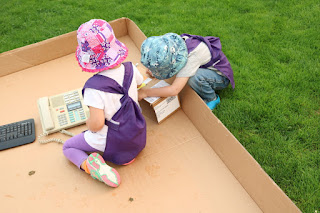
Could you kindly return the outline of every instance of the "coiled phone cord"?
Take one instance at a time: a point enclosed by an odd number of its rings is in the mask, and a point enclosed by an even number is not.
[[[41,137],[48,136],[48,133],[45,132],[41,134],[38,137],[38,139],[39,143],[43,144],[51,142],[57,142],[63,144],[64,144],[64,141],[61,139],[56,138],[52,138],[44,140],[40,139],[43,138]],[[61,130],[60,133],[65,134],[71,137],[75,136],[74,135],[74,134],[70,132],[65,130]]]

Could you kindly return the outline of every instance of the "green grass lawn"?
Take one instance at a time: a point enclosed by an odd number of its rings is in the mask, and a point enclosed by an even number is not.
[[[110,21],[124,16],[133,20],[147,36],[159,35],[169,32],[196,34],[205,36],[210,35],[220,37],[223,49],[233,67],[236,84],[235,91],[230,87],[220,92],[221,104],[213,111],[217,116],[260,164],[263,168],[303,212],[313,213],[320,210],[320,68],[319,64],[320,54],[320,2],[316,0],[288,0],[278,1],[264,0],[184,1],[180,0],[170,1],[141,0],[105,1],[94,0],[90,1],[63,0],[49,1],[36,1],[0,0],[0,53],[75,30],[83,23],[93,18],[100,18]]]

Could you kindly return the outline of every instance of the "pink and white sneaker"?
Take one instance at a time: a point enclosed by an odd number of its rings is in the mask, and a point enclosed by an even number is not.
[[[93,178],[105,183],[109,186],[113,187],[117,187],[119,186],[121,181],[119,173],[113,168],[107,165],[102,157],[102,156],[97,153],[93,153],[88,156],[86,163],[91,175]]]

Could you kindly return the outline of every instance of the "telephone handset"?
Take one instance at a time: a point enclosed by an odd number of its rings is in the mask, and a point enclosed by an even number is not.
[[[89,110],[87,106],[83,104],[83,101],[81,89],[69,91],[68,92],[48,97],[43,97],[38,100],[38,106],[43,132],[45,134],[50,134],[79,125],[84,124],[89,116]]]

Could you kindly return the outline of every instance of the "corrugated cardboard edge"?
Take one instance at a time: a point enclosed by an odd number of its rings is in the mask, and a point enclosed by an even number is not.
[[[301,212],[295,205],[264,171],[254,159],[220,121],[219,119],[214,116],[210,110],[193,90],[187,86],[180,95],[180,103],[183,110],[209,144],[229,169],[252,198],[259,206],[263,212]],[[6,75],[67,55],[73,53],[77,45],[76,36],[76,31],[75,31],[37,43],[33,44],[0,54],[0,77]],[[116,36],[119,37],[128,34],[133,38],[137,46],[140,46],[146,37],[133,21],[127,18],[120,18],[109,22],[113,28]],[[221,134],[214,134],[218,132]]]
[[[76,31],[69,33],[29,45],[6,52],[0,54],[0,62],[1,66],[0,71],[0,77],[6,75],[35,66],[48,61],[64,56],[71,53],[75,51],[76,43]]]
[[[263,212],[281,213],[286,212],[301,212],[297,207],[281,189],[267,174],[250,154],[211,111],[194,91],[188,86],[181,92],[181,105],[183,110],[209,144],[237,179],[247,192],[258,205]],[[188,95],[187,99],[183,98]]]

